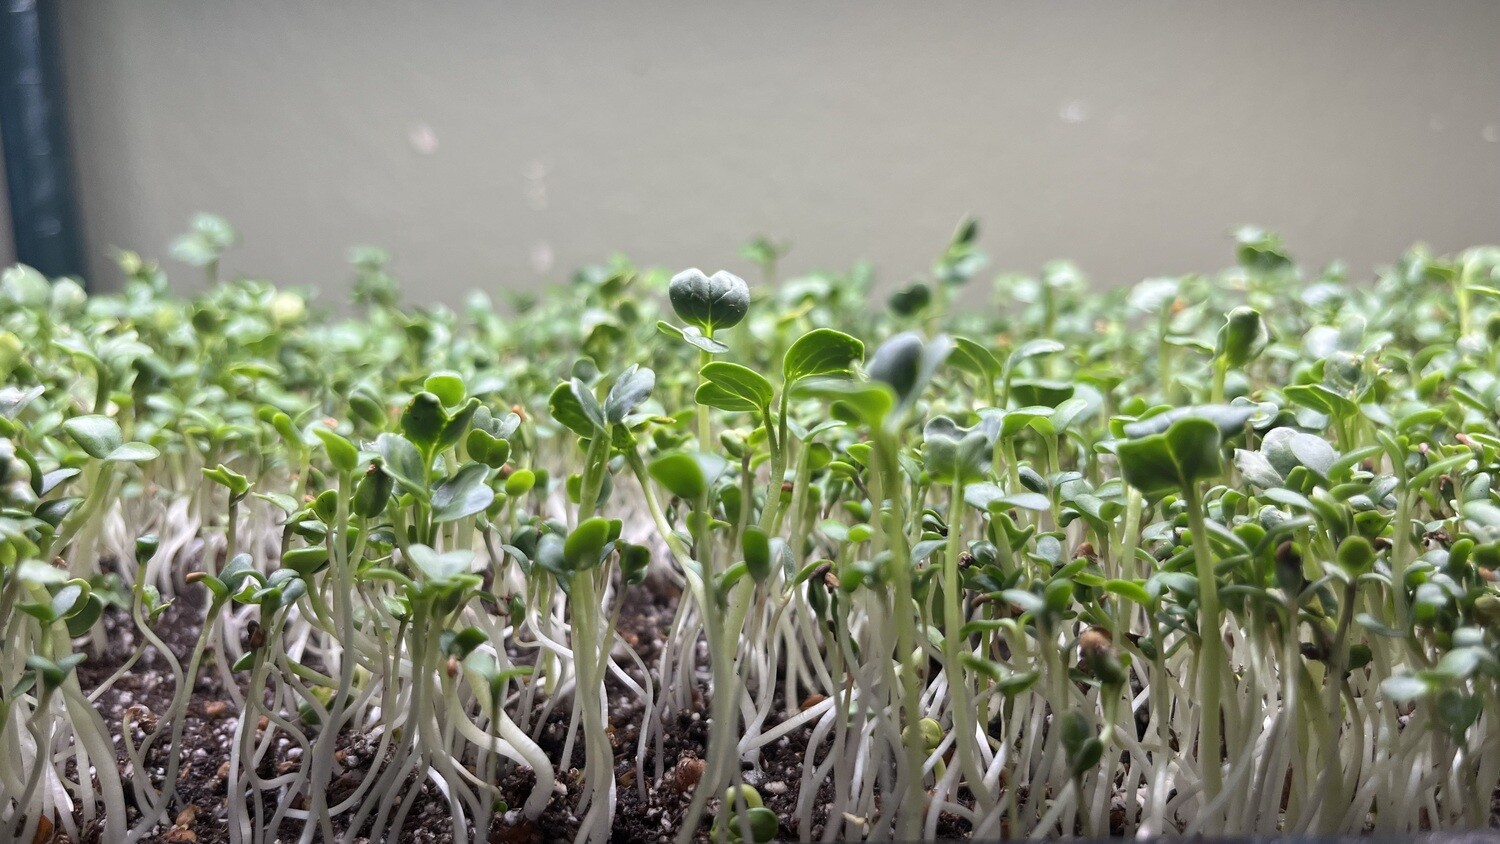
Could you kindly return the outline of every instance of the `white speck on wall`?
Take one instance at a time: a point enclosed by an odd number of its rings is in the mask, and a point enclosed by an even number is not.
[[[533,246],[531,252],[531,263],[535,273],[544,274],[550,272],[554,264],[554,253],[549,243],[545,241],[540,241]]]
[[[545,178],[549,170],[543,161],[534,161],[522,172],[526,182],[525,192],[529,206],[536,210],[544,210],[548,204],[548,198]]]
[[[409,135],[409,140],[414,150],[423,155],[430,155],[436,152],[438,145],[437,135],[430,125],[423,123],[419,123],[412,128]]]
[[[1486,142],[1493,143],[1500,142],[1500,124],[1491,123],[1484,126],[1481,133],[1482,137]]]
[[[1068,100],[1063,103],[1059,111],[1059,118],[1068,124],[1080,124],[1087,121],[1089,117],[1088,104],[1082,100]]]

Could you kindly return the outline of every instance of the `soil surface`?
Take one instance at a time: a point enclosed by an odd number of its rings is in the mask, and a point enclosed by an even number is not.
[[[693,689],[694,710],[670,715],[659,746],[653,740],[644,772],[635,763],[643,704],[613,675],[608,680],[612,742],[616,751],[617,805],[612,840],[621,844],[671,842],[682,822],[707,753],[707,688]],[[199,672],[184,722],[176,802],[150,841],[211,844],[228,841],[227,773],[239,711],[224,685],[210,649]],[[169,664],[155,646],[148,646],[139,659],[95,703],[119,749],[123,723],[129,715],[136,744],[144,738],[140,725],[169,710],[176,689]],[[485,836],[471,830],[461,839],[509,844],[571,841],[579,823],[573,814],[583,779],[584,749],[576,740],[571,761],[557,766],[560,786],[540,818],[530,822],[518,819],[518,813],[497,817]],[[795,840],[796,801],[810,725],[763,749],[759,766],[745,776],[759,788],[766,806],[782,817],[781,838]],[[656,584],[628,588],[617,628],[653,673],[651,681],[659,691],[655,670],[675,610],[676,592]],[[77,670],[85,693],[92,692],[113,675],[139,646],[139,633],[126,611],[110,608],[101,622],[100,647]],[[152,627],[184,667],[196,645],[204,610],[201,590],[188,588]],[[418,795],[403,827],[405,841],[444,844],[455,841],[447,801],[430,780],[425,780]],[[343,773],[330,785],[329,800],[333,804],[350,795],[374,766],[379,738],[350,732],[342,738],[338,756]],[[570,714],[565,702],[553,709],[536,740],[556,765],[563,754]],[[531,772],[512,765],[499,773],[498,784],[511,807],[523,805],[535,780]],[[297,769],[302,749],[283,739],[268,755],[259,773],[268,777]],[[167,764],[168,736],[160,736],[147,759],[147,773],[159,789]],[[282,841],[298,841],[302,831],[300,821],[287,821],[280,830]],[[813,811],[814,835],[821,834],[827,794]],[[950,818],[939,834],[961,838],[965,829]],[[84,832],[84,844],[105,843],[97,826]],[[122,748],[117,761],[124,778],[135,776]],[[616,660],[638,682],[644,680],[631,659]],[[705,817],[698,838],[707,840],[711,817]],[[348,812],[334,826],[343,835]],[[141,814],[133,804],[128,808],[133,823]],[[234,675],[244,693],[245,672]],[[772,729],[778,721],[774,716],[763,729]]]

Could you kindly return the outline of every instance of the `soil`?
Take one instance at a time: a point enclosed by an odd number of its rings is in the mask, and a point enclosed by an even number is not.
[[[638,771],[635,759],[642,704],[613,676],[607,683],[613,744],[616,749],[617,807],[611,840],[623,844],[671,842],[683,820],[707,751],[707,688],[695,689],[693,697],[700,710],[673,714],[664,733],[661,771],[656,771],[656,748],[647,753],[647,771]],[[239,712],[211,662],[211,649],[199,674],[185,718],[177,790],[179,801],[149,841],[212,844],[228,841],[226,772]],[[498,844],[571,841],[579,823],[571,811],[576,806],[584,761],[582,742],[575,742],[572,759],[557,771],[561,787],[538,819],[524,822],[516,812],[496,818],[486,836],[470,834],[465,840],[486,840]],[[119,747],[123,718],[168,711],[175,689],[170,668],[155,647],[147,647],[141,658],[95,704]],[[748,774],[768,806],[782,818],[781,837],[794,841],[798,836],[792,825],[810,725],[763,749],[759,769]],[[635,585],[626,592],[619,627],[625,640],[654,672],[676,606],[674,591]],[[97,688],[121,666],[138,645],[138,634],[127,612],[111,608],[102,619],[102,653],[92,654],[77,670],[85,693]],[[204,610],[200,590],[187,589],[152,627],[184,666],[195,646]],[[454,840],[447,802],[429,779],[424,781],[403,829],[403,841],[445,844]],[[352,733],[343,737],[339,756],[345,772],[330,785],[330,803],[349,795],[371,769],[378,738]],[[556,707],[536,739],[555,764],[562,755],[570,716],[566,706]],[[535,780],[531,772],[514,766],[500,773],[499,785],[510,807],[523,805]],[[270,776],[299,766],[300,748],[284,740],[269,756],[261,773]],[[165,740],[158,740],[146,767],[158,786],[167,764]],[[287,821],[281,831],[282,841],[297,841],[302,832],[300,821]],[[939,829],[944,837],[962,837],[965,829],[950,817]],[[821,834],[827,799],[814,809],[814,835]],[[98,827],[84,831],[84,844],[102,841]],[[122,750],[117,761],[123,776],[133,776]],[[643,680],[629,659],[621,663],[638,682]],[[698,838],[707,840],[711,818],[705,817]],[[139,810],[129,805],[130,821],[140,818]]]

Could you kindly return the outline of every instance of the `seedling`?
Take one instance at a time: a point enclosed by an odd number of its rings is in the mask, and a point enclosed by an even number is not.
[[[776,281],[784,245],[760,241],[747,253],[768,281],[756,296],[733,274],[647,270],[616,259],[502,312],[478,294],[459,311],[405,306],[388,255],[367,247],[354,255],[358,317],[325,314],[306,294],[222,272],[233,229],[206,216],[172,250],[211,282],[187,296],[172,293],[162,266],[119,252],[124,289],[100,296],[19,266],[0,279],[0,838],[145,841],[193,812],[191,780],[219,771],[231,842],[399,840],[417,819],[442,816],[454,840],[500,839],[575,823],[578,841],[604,842],[621,819],[621,788],[680,840],[921,839],[962,826],[972,838],[1390,833],[1485,827],[1500,778],[1500,492],[1499,251],[1407,252],[1366,291],[1338,267],[1304,275],[1272,232],[1240,230],[1229,270],[1097,291],[1066,261],[996,279],[997,308],[964,307],[961,294],[987,267],[974,222],[964,221],[931,268],[875,309],[870,268]],[[212,703],[232,736],[221,759],[184,754]],[[168,701],[159,712],[113,706],[143,670]],[[667,753],[706,726],[707,741],[678,760]],[[203,673],[217,674],[224,701],[202,700]],[[175,651],[168,625],[190,630],[191,652]]]

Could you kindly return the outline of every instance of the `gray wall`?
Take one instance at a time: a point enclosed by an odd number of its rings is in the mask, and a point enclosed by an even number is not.
[[[456,302],[467,288],[536,285],[620,250],[643,262],[749,270],[737,247],[757,232],[794,240],[788,272],[874,259],[889,285],[925,269],[961,214],[978,213],[997,266],[1032,269],[1050,257],[1073,257],[1101,284],[1226,265],[1231,228],[1248,221],[1283,231],[1296,254],[1314,264],[1342,256],[1360,274],[1422,238],[1441,251],[1500,238],[1500,3],[961,3],[882,5],[545,4],[120,0],[64,0],[64,47],[84,213],[96,278],[113,281],[106,249],[121,245],[158,255],[195,209],[219,211],[239,227],[245,242],[227,265],[287,283],[318,285],[343,298],[346,247],[367,242],[387,246],[414,295]],[[197,277],[171,262],[183,286]]]
[[[11,225],[9,201],[6,186],[4,167],[0,165],[0,268],[6,267],[14,263],[16,258],[15,253]]]

